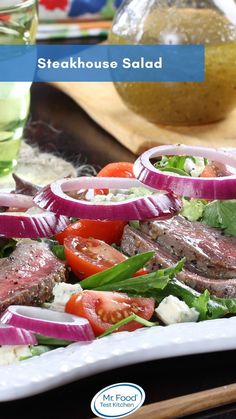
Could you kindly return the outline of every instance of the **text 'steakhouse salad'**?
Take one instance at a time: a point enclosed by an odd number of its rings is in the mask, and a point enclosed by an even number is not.
[[[0,364],[9,364],[76,341],[88,341],[121,331],[133,331],[142,327],[151,327],[182,322],[194,322],[213,319],[236,314],[236,156],[227,152],[206,148],[178,145],[158,147],[145,152],[135,163],[113,163],[107,166],[95,177],[70,178],[57,181],[42,189],[16,178],[16,191],[12,193],[0,193],[0,309],[1,315],[0,338]]]

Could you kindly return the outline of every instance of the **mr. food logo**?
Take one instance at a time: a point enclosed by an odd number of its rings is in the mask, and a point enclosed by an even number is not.
[[[139,386],[135,384],[129,383],[118,383],[107,387],[102,390],[95,395],[91,403],[91,409],[95,415],[101,418],[121,418],[129,415],[135,412],[141,407],[144,402],[145,398],[145,393],[143,389]]]

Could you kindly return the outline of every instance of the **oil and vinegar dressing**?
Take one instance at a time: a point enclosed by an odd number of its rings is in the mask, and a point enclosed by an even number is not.
[[[153,83],[149,82],[135,83],[116,83],[116,87],[121,97],[128,107],[151,122],[168,125],[195,125],[209,123],[223,119],[236,107],[236,27],[230,22],[226,16],[212,9],[196,9],[172,7],[154,8],[149,13],[143,16],[142,23],[138,30],[132,23],[132,18],[128,11],[124,19],[118,18],[114,23],[110,38],[110,42],[114,44],[184,44],[205,44],[205,81],[200,83]],[[130,32],[126,29],[129,18],[131,21]]]

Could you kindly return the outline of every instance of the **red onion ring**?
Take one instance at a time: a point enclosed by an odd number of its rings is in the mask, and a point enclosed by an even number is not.
[[[0,320],[2,323],[11,325],[17,327],[23,328],[32,332],[46,336],[71,341],[90,341],[94,339],[94,334],[91,326],[87,319],[68,314],[68,313],[57,312],[52,310],[36,307],[24,306],[19,306],[9,306],[2,316]]]
[[[33,205],[33,197],[25,195],[20,194],[8,193],[0,193],[0,207],[7,207],[23,209],[27,209],[32,207]]]
[[[62,216],[58,216],[49,212],[43,211],[40,213],[34,214],[6,212],[0,214],[0,237],[13,238],[29,238],[33,239],[53,236],[57,233],[63,230],[68,226],[69,222],[67,218]]]
[[[24,329],[18,328],[8,325],[0,325],[0,346],[5,345],[35,345],[37,344],[37,340],[35,336],[32,332],[29,331]]]
[[[34,202],[41,208],[54,212],[54,213],[82,219],[115,220],[141,220],[162,217],[170,217],[180,210],[181,206],[180,202],[176,197],[171,194],[155,194],[148,196],[140,197],[120,202],[98,203],[82,200],[77,200],[72,198],[65,194],[65,192],[78,191],[82,189],[99,189],[103,188],[114,189],[128,189],[132,187],[144,187],[137,179],[86,177],[80,177],[73,179],[66,179],[55,182],[45,188],[34,197]]]
[[[156,189],[171,192],[181,196],[194,198],[214,200],[215,199],[219,200],[236,199],[236,175],[224,177],[206,178],[197,178],[181,176],[174,173],[163,172],[154,167],[150,159],[162,156],[170,156],[175,155],[201,157],[214,161],[222,163],[236,169],[236,156],[227,151],[208,148],[179,145],[168,145],[154,148],[147,151],[140,156],[136,161],[134,165],[134,173],[137,179],[145,185]]]

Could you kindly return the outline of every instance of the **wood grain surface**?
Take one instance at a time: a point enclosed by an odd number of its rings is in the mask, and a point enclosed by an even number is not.
[[[171,399],[160,402],[150,404],[143,407],[133,414],[128,417],[131,419],[171,419],[185,417],[197,413],[209,410],[217,407],[236,402],[236,384],[233,384],[216,388]]]
[[[191,145],[197,145],[217,147],[234,147],[236,144],[236,108],[228,118],[217,123],[199,126],[187,127],[183,127],[159,126],[151,123],[129,110],[121,100],[112,83],[100,83],[96,82],[92,83],[79,83],[73,82],[67,83],[63,82],[54,84],[77,102],[90,116],[95,121],[134,154],[138,155],[147,149],[162,144],[172,144],[181,143]]]

